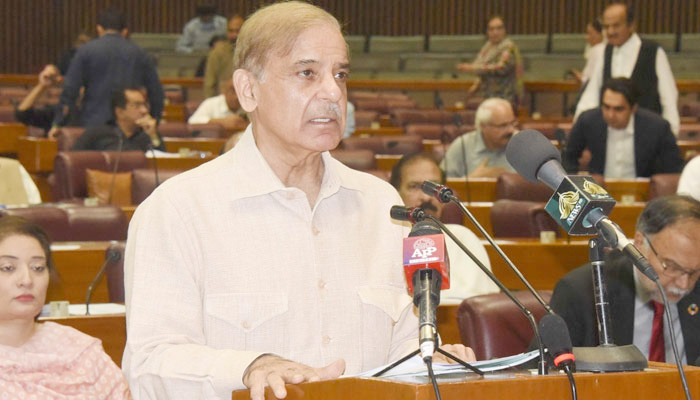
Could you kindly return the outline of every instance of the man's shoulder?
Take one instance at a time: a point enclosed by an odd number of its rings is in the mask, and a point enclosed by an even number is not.
[[[659,125],[668,124],[663,117],[656,113],[647,109],[639,107],[636,112],[635,115],[639,120],[644,121],[645,124],[652,124]]]
[[[221,56],[226,55],[230,53],[232,54],[234,50],[234,46],[227,40],[223,40],[216,43],[213,48],[210,52],[210,56]]]
[[[582,123],[600,121],[604,121],[603,118],[602,111],[600,107],[596,107],[582,112],[577,121],[578,124],[579,120]]]

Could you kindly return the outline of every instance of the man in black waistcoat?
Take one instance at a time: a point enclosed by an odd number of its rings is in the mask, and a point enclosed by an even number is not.
[[[677,106],[678,92],[666,53],[657,43],[641,39],[635,32],[634,15],[627,5],[620,3],[613,3],[606,8],[603,14],[603,24],[607,37],[607,46],[598,50],[604,52],[600,56],[576,109],[575,119],[585,111],[599,106],[602,95],[602,86],[607,79],[622,77],[631,79],[640,91],[639,106],[660,114],[669,123],[674,134],[678,134],[680,120]]]

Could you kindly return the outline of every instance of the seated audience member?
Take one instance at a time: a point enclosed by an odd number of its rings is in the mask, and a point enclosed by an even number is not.
[[[421,188],[422,183],[427,180],[445,184],[445,174],[439,167],[437,161],[430,155],[423,153],[418,153],[405,156],[392,168],[391,183],[398,191],[406,207],[422,207],[427,214],[440,219],[445,205],[432,196],[426,195]],[[458,246],[452,239],[445,235],[446,244],[450,262],[450,289],[441,291],[441,303],[459,304],[465,298],[476,295],[498,292],[498,287],[490,279]],[[490,269],[490,262],[485,248],[478,237],[471,231],[462,225],[452,224],[446,225],[462,242],[486,267]]]
[[[126,381],[120,370],[102,348],[101,341],[70,327],[51,322],[37,323],[36,319],[44,304],[53,268],[48,237],[39,226],[19,217],[6,216],[0,219],[0,377],[0,396],[16,399],[55,399],[64,398],[107,399],[132,399]]]
[[[577,120],[570,132],[563,162],[568,172],[573,173],[578,172],[578,160],[585,148],[590,151],[589,173],[603,174],[605,178],[618,179],[629,179],[637,177],[647,177],[657,173],[679,173],[683,164],[678,146],[667,122],[657,114],[641,108],[637,104],[638,92],[631,80],[624,78],[616,78],[608,81],[603,87],[603,95],[600,108],[584,112]]]
[[[156,121],[149,113],[148,104],[142,91],[136,88],[127,88],[122,90],[115,91],[112,96],[112,104],[114,119],[105,125],[90,127],[77,139],[71,150],[96,150],[100,151],[111,150],[121,150],[125,151],[136,150],[146,151],[152,148],[165,152],[165,147],[158,131]]]
[[[677,193],[689,195],[698,200],[700,200],[700,156],[696,156],[689,161],[683,169],[678,184]]]
[[[43,106],[39,108],[35,107],[36,102],[49,87],[58,86],[63,82],[63,77],[55,65],[50,64],[45,66],[39,74],[37,83],[17,106],[15,112],[15,118],[20,122],[29,126],[35,126],[43,129],[47,133],[51,128],[52,123],[56,110],[56,104]],[[71,109],[67,118],[66,125],[79,125],[78,107],[74,105]]]
[[[441,169],[445,171],[448,177],[496,177],[505,172],[516,172],[506,159],[505,149],[510,139],[517,130],[517,121],[510,102],[500,98],[489,98],[480,104],[475,115],[476,130],[462,135],[451,143],[440,165]]]
[[[216,14],[216,7],[212,4],[199,4],[196,9],[196,17],[187,22],[184,27],[181,35],[176,44],[176,50],[185,53],[190,53],[194,51],[203,51],[208,49],[210,40],[215,36],[226,34],[226,18]]]
[[[240,15],[235,14],[229,18],[227,25],[226,38],[228,40],[218,42],[208,54],[205,69],[203,86],[204,96],[208,98],[214,96],[221,91],[217,86],[223,80],[230,79],[233,73],[233,66],[232,62],[235,46],[239,32],[244,20]]]
[[[194,77],[204,77],[205,71],[209,53],[203,56],[195,71]],[[218,43],[226,40],[226,36],[222,35],[217,35],[211,38],[209,46],[210,52]]]
[[[41,203],[41,196],[38,188],[29,174],[19,161],[9,158],[0,157],[0,205],[17,205],[36,204]]]
[[[633,243],[647,259],[657,273],[668,298],[680,356],[683,364],[694,363],[700,354],[700,315],[697,308],[700,303],[700,286],[697,281],[700,276],[700,202],[687,196],[668,196],[655,199],[648,203],[638,219]],[[613,342],[618,345],[634,344],[651,361],[675,363],[671,347],[670,330],[662,316],[662,299],[655,283],[638,271],[622,253],[616,250],[606,255],[603,273],[606,280],[611,315]],[[567,322],[573,346],[598,346],[598,331],[595,317],[591,265],[587,264],[568,273],[557,283],[550,303],[554,311]]]
[[[124,263],[127,316],[127,340],[122,367],[137,398],[231,398],[231,390],[250,388],[252,400],[264,399],[266,385],[277,399],[286,397],[285,383],[300,383],[359,373],[399,359],[418,348],[418,323],[402,271],[402,243],[409,230],[389,217],[390,207],[402,201],[394,188],[375,176],[350,169],[329,155],[342,139],[347,98],[348,52],[338,21],[324,10],[304,1],[284,1],[259,9],[243,24],[234,58],[234,82],[241,105],[252,121],[234,148],[214,160],[164,181],[137,209],[130,223]],[[447,345],[448,349],[467,361],[474,361],[474,352],[462,345]],[[436,363],[447,359],[435,353]]]
[[[188,120],[188,124],[196,124],[217,123],[223,126],[226,130],[237,131],[244,130],[248,123],[246,113],[241,107],[234,87],[231,78],[220,83],[221,93],[218,95],[204,100]]]

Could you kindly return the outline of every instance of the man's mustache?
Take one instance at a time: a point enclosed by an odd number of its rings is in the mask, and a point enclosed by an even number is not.
[[[426,202],[420,205],[420,207],[424,210],[429,210],[437,212],[438,211],[436,206],[433,204],[429,202]]]

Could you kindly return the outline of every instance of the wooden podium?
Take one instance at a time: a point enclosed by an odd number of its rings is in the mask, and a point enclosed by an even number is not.
[[[533,376],[522,373],[497,373],[487,374],[483,379],[473,375],[451,381],[440,381],[439,386],[443,400],[479,400],[512,399],[522,400],[571,399],[570,387],[566,376],[553,371],[549,376]],[[650,362],[650,367],[647,371],[599,374],[589,373],[578,373],[574,375],[577,386],[578,397],[583,400],[630,399],[641,400],[650,399],[679,400],[685,398],[680,378],[674,365]],[[404,383],[382,378],[347,378],[329,381],[287,386],[287,400],[306,399],[345,400],[431,400],[435,398],[432,386],[428,383]],[[690,391],[697,398],[700,394],[700,367],[685,367]],[[232,400],[246,400],[250,398],[248,390],[232,392]],[[268,387],[265,399],[276,399]]]

